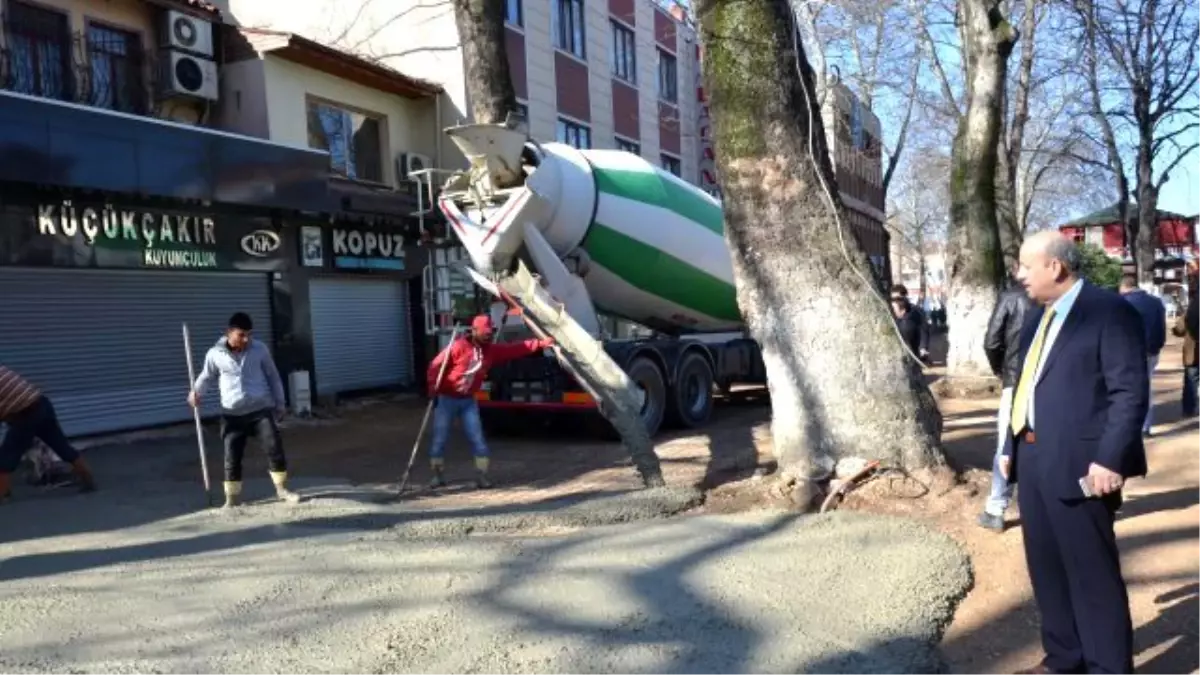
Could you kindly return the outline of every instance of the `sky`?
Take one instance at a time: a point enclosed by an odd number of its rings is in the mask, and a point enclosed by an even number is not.
[[[1193,150],[1186,159],[1181,162],[1163,188],[1159,198],[1159,209],[1171,211],[1185,215],[1195,215],[1200,212],[1200,152]],[[1191,142],[1195,141],[1194,134]]]

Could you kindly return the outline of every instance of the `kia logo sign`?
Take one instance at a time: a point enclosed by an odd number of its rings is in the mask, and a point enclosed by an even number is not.
[[[281,239],[277,233],[267,230],[257,230],[244,236],[241,240],[240,244],[242,249],[246,254],[257,257],[265,257],[269,256],[278,250],[281,244]]]

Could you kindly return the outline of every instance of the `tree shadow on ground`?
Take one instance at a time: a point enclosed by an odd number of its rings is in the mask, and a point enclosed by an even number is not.
[[[191,537],[170,538],[114,547],[66,550],[12,556],[0,560],[0,582],[50,576],[92,569],[231,550],[263,544],[321,535],[333,532],[358,531],[368,532],[419,524],[435,535],[440,523],[448,523],[444,535],[455,536],[467,533],[466,527],[456,527],[458,521],[491,516],[515,517],[552,513],[571,507],[622,493],[594,493],[586,497],[555,498],[533,503],[492,508],[438,509],[395,509],[353,513],[336,516],[299,518],[241,529],[211,532]],[[204,525],[207,521],[182,523],[178,531],[191,531]],[[236,515],[213,512],[204,515],[219,521],[222,517],[236,518]]]
[[[618,585],[627,589],[647,611],[641,618],[618,625],[600,623],[583,617],[565,616],[550,608],[524,602],[512,591],[531,579],[553,573],[560,558],[587,541],[582,539],[562,539],[535,546],[536,553],[512,558],[501,567],[498,578],[474,596],[476,601],[502,615],[519,617],[522,628],[535,634],[574,637],[612,652],[624,647],[672,645],[655,671],[664,673],[739,672],[747,670],[749,658],[764,638],[756,629],[739,619],[729,609],[709,601],[687,581],[697,568],[713,558],[770,536],[795,523],[799,514],[786,514],[776,517],[768,526],[745,529],[657,566],[617,574]],[[586,661],[579,655],[567,654],[557,669],[561,672],[599,672],[600,664]],[[686,638],[701,634],[686,629],[697,625],[719,627],[719,639],[699,640]],[[681,609],[686,610],[686,615],[671,615]]]
[[[1032,648],[1040,654],[1040,619],[1031,598],[1003,612],[975,631],[954,635],[942,645],[944,650],[959,670],[966,672],[995,672],[1001,663]],[[1135,630],[1136,653],[1144,663],[1138,672],[1194,672],[1198,665],[1196,631],[1196,597],[1194,588],[1177,599],[1159,599],[1163,607],[1159,616]],[[995,432],[965,421],[973,417],[994,414],[994,410],[981,403],[969,410],[948,416],[946,447],[956,466],[990,471],[995,447]],[[1155,375],[1155,424],[1158,442],[1168,442],[1183,434],[1196,434],[1195,421],[1180,419],[1178,379],[1160,369]],[[1193,508],[1200,500],[1195,488],[1189,486],[1129,497],[1117,515],[1118,521],[1144,517],[1152,513]],[[1123,559],[1135,551],[1147,551],[1185,541],[1194,541],[1197,535],[1195,524],[1172,529],[1117,536]],[[1195,572],[1157,577],[1126,578],[1130,587],[1189,580]],[[1155,451],[1149,447],[1148,454],[1151,475],[1156,471]],[[1016,574],[1026,574],[1023,564],[1016,570]],[[955,421],[967,423],[956,428]],[[1001,644],[996,636],[1004,636]]]
[[[863,651],[846,651],[815,661],[799,663],[787,671],[795,673],[885,673],[908,672],[940,673],[949,672],[940,658],[937,647],[922,639],[911,637],[899,637],[876,643]],[[937,669],[931,669],[929,664],[937,664]]]
[[[996,672],[996,664],[1014,653],[1025,651],[1030,645],[1037,645],[1037,654],[1041,654],[1040,618],[1034,600],[1030,598],[1006,610],[998,613],[977,629],[951,637],[942,643],[941,647],[948,660],[964,672]],[[1182,593],[1182,600],[1160,599],[1161,604],[1173,603],[1153,621],[1135,629],[1135,658],[1145,651],[1179,636],[1175,646],[1154,657],[1153,664],[1143,664],[1137,671],[1148,673],[1181,673],[1194,672],[1198,666],[1196,640],[1196,593],[1194,583],[1190,590]],[[1194,524],[1165,530],[1117,537],[1123,559],[1136,550],[1170,544],[1196,538],[1196,529]],[[1004,636],[1006,641],[1002,646],[996,643],[996,635]],[[1155,583],[1158,579],[1138,579],[1138,583]],[[1024,569],[1015,572],[1024,574]]]
[[[703,477],[695,484],[698,489],[708,491],[725,484],[741,481],[756,475],[769,475],[777,469],[777,463],[760,455],[756,435],[757,424],[744,424],[708,432],[708,456]],[[727,405],[756,406],[769,405],[769,394],[765,388],[741,392],[732,392],[726,397]]]

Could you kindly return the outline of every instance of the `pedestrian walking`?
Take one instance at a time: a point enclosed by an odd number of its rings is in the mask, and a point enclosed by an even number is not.
[[[922,310],[909,301],[907,288],[901,284],[892,285],[890,296],[893,315],[905,343],[910,350],[924,361],[928,358],[929,326],[925,315]]]
[[[14,371],[0,364],[0,421],[8,427],[0,446],[0,502],[7,501],[11,496],[11,476],[18,466],[24,454],[31,448],[35,439],[39,439],[63,461],[71,465],[72,471],[83,492],[90,492],[96,489],[94,477],[87,463],[69,441],[62,430],[52,403],[39,389]]]
[[[1145,332],[1137,311],[1119,296],[1080,280],[1081,255],[1075,243],[1056,232],[1040,232],[1029,237],[1021,248],[1019,277],[1038,308],[1032,313],[1021,338],[1023,356],[1001,466],[1004,476],[1017,481],[1026,560],[1040,617],[1045,659],[1025,673],[1133,672],[1133,633],[1126,585],[1121,570],[1113,523],[1126,479],[1147,473],[1141,426],[1149,403]]]
[[[267,346],[252,337],[253,324],[250,316],[241,311],[231,316],[224,336],[207,352],[203,366],[188,397],[189,404],[198,408],[212,380],[217,380],[222,412],[220,433],[224,448],[224,475],[225,509],[237,506],[241,503],[244,452],[249,438],[255,437],[269,459],[269,473],[279,498],[289,503],[300,502],[299,496],[287,488],[288,475],[287,464],[278,423],[286,411],[286,400],[282,381]]]
[[[1182,414],[1184,418],[1196,417],[1200,412],[1200,402],[1197,395],[1197,390],[1200,383],[1200,304],[1197,299],[1200,295],[1200,286],[1197,282],[1196,269],[1193,264],[1190,271],[1188,302],[1183,314],[1176,318],[1172,331],[1175,336],[1183,338],[1182,353],[1182,361],[1184,368],[1181,398]]]
[[[1143,425],[1143,436],[1152,437],[1153,409],[1153,397],[1152,388],[1153,376],[1166,340],[1166,308],[1161,300],[1139,288],[1135,276],[1125,275],[1120,282],[1119,291],[1122,295],[1137,311],[1143,323],[1147,347],[1148,395],[1150,402]]]
[[[1021,362],[1020,339],[1028,313],[1033,304],[1025,290],[1014,278],[1019,267],[1014,269],[1014,277],[1010,279],[1010,288],[1002,293],[990,318],[985,339],[985,351],[993,371],[1002,381],[1002,393],[997,415],[997,440],[993,461],[991,487],[984,509],[978,520],[981,527],[1001,533],[1005,527],[1004,515],[1012,499],[1013,487],[1001,472],[1000,464],[1009,426],[1013,392],[1019,376]]]
[[[430,363],[427,374],[428,391],[436,397],[430,448],[430,462],[433,475],[429,486],[436,488],[444,486],[444,453],[451,426],[455,420],[460,420],[474,457],[477,487],[486,489],[493,486],[489,477],[490,453],[485,440],[478,405],[474,397],[485,382],[489,369],[495,365],[531,355],[550,347],[555,343],[552,338],[541,340],[533,339],[507,344],[494,344],[494,325],[488,315],[478,315],[472,321],[470,333],[455,340]],[[439,382],[443,360],[449,360]]]

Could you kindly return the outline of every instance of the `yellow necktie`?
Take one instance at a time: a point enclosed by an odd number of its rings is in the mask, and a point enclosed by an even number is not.
[[[1053,319],[1055,313],[1053,309],[1049,309],[1045,313],[1040,323],[1036,334],[1025,359],[1018,384],[1014,393],[1010,426],[1014,436],[1020,433],[1026,426],[1028,411],[1029,398],[1035,384],[1034,377],[1039,364],[1048,327]]]

